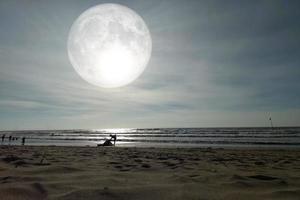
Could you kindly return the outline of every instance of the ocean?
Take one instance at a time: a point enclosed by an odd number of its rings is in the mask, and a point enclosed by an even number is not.
[[[295,148],[300,148],[300,127],[285,127],[267,128],[261,127],[263,128],[163,128],[141,129],[132,128],[116,129],[104,129],[82,130],[35,130],[13,131],[0,131],[0,139],[1,145],[22,145],[22,137],[25,137],[25,145],[71,146],[97,146],[97,144],[102,144],[105,140],[110,138],[109,134],[117,134],[117,139],[116,146],[125,147],[211,147],[282,147],[286,148],[291,147]],[[1,138],[4,133],[6,138],[1,142]],[[7,139],[12,135],[12,140]]]

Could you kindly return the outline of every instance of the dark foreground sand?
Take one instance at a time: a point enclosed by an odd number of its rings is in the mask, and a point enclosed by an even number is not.
[[[56,147],[0,146],[0,199],[10,200],[21,199],[35,200],[40,199],[61,199],[72,200],[83,199],[87,200],[134,199],[150,200],[155,199],[164,199],[168,200],[177,199],[191,199],[195,200],[212,199],[300,199],[300,150],[256,150],[242,149],[238,150],[210,149],[173,149],[127,148]]]

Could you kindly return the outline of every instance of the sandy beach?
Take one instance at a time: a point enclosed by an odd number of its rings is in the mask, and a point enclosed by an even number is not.
[[[209,148],[203,149],[174,148],[170,149],[154,148],[124,148],[60,147],[15,146],[0,146],[0,199],[10,200],[63,199],[69,200],[74,199],[102,199],[107,200],[118,199],[191,199],[195,200],[206,199],[299,199],[300,193],[300,150],[258,149],[213,149]]]

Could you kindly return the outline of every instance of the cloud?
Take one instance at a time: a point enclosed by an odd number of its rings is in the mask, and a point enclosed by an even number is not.
[[[144,73],[133,83],[125,87],[111,90],[98,88],[87,83],[78,76],[68,61],[66,43],[70,26],[74,19],[87,8],[98,3],[97,1],[85,2],[71,2],[64,1],[60,3],[42,2],[30,4],[11,1],[0,3],[0,23],[3,28],[0,33],[0,64],[0,124],[4,129],[25,128],[92,128],[107,127],[214,126],[230,126],[265,125],[264,117],[273,112],[280,125],[291,125],[299,123],[296,119],[289,121],[289,115],[300,118],[299,109],[300,96],[299,39],[300,28],[297,24],[298,10],[295,1],[276,2],[262,1],[240,2],[200,1],[162,1],[152,2],[122,1],[122,3],[138,11],[144,18],[149,27],[153,41],[153,51],[151,60]]]

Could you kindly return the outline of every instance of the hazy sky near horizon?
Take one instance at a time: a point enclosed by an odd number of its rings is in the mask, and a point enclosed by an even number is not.
[[[279,1],[218,1],[180,0],[134,1],[130,0],[116,1],[60,1],[2,0],[0,6],[0,130],[11,129],[109,128],[128,127],[203,127],[226,126],[269,126],[269,114],[276,126],[300,126],[300,11],[300,2],[291,0]],[[70,28],[75,19],[85,10],[100,3],[119,3],[133,9],[142,16],[151,33],[153,45],[151,60],[143,74],[130,85],[116,89],[104,89],[91,85],[79,77],[69,62],[67,51],[67,41]]]

